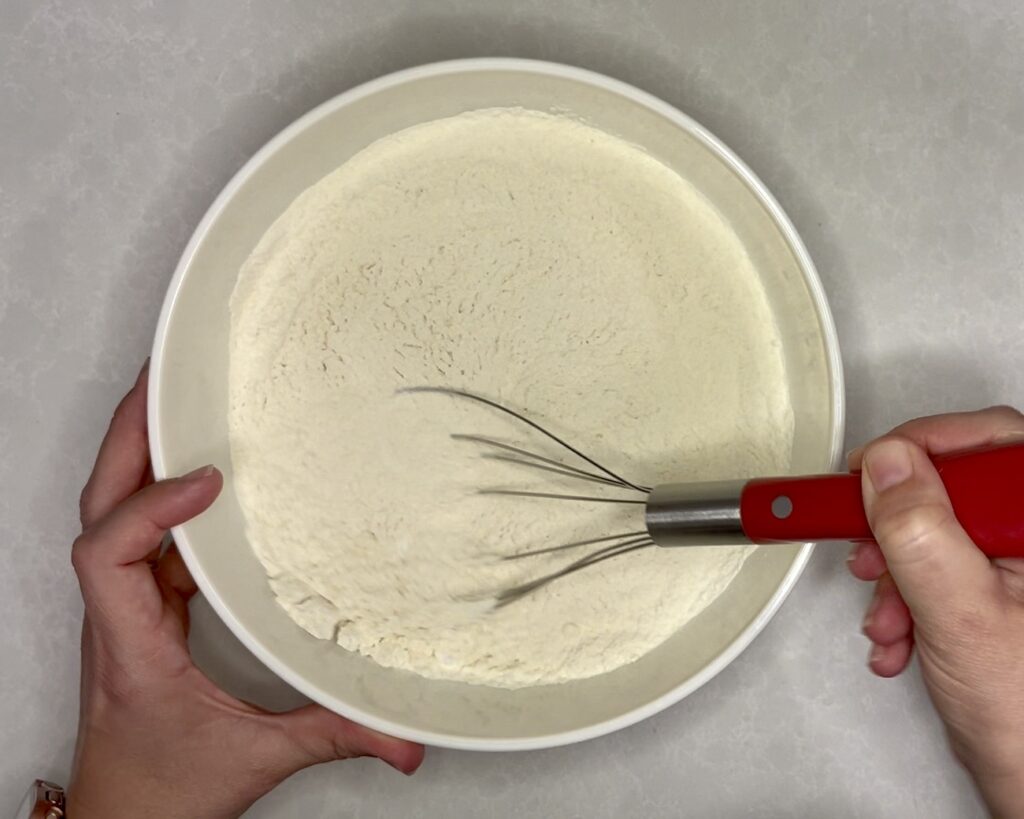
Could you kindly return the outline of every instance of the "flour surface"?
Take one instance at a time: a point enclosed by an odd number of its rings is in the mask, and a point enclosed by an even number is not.
[[[680,628],[725,589],[748,555],[744,547],[640,551],[576,574],[496,612],[485,601],[496,591],[554,570],[585,551],[503,562],[500,556],[592,537],[642,529],[642,507],[479,495],[480,487],[625,495],[485,456],[494,450],[449,437],[451,433],[483,435],[563,459],[552,444],[489,409],[441,395],[395,395],[402,386],[431,385],[466,388],[518,408],[637,483],[730,478],[786,470],[792,441],[792,417],[778,335],[761,284],[740,242],[714,208],[683,179],[633,145],[568,118],[500,108],[419,125],[373,144],[298,197],[269,230],[242,268],[231,305],[230,428],[234,475],[250,538],[280,605],[308,632],[385,664],[431,677],[510,687],[552,683],[606,672],[641,657]]]

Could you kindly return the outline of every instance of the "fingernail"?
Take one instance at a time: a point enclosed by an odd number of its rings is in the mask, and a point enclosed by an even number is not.
[[[419,766],[417,763],[413,768],[404,767],[396,763],[386,759],[383,759],[389,766],[406,776],[411,776],[415,773]]]
[[[209,476],[214,472],[215,468],[212,464],[208,464],[208,465],[201,467],[190,472],[180,478],[181,481],[196,481],[201,480]]]
[[[851,461],[855,460],[861,456],[863,452],[864,448],[863,446],[858,446],[848,452],[846,456],[847,464]]]
[[[875,664],[882,661],[884,659],[886,652],[886,647],[878,644],[874,644],[871,649],[868,662],[869,666],[873,666]]]
[[[1024,430],[1018,429],[1008,429],[996,433],[993,440],[997,443],[1012,442],[1024,439]]]
[[[913,472],[913,465],[907,444],[898,440],[884,440],[870,447],[865,454],[865,469],[872,486],[876,493],[881,493],[901,484],[910,478]]]

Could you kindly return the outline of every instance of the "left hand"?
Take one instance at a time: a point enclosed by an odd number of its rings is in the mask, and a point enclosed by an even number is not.
[[[414,772],[423,759],[423,747],[369,730],[314,704],[278,715],[239,700],[217,687],[193,664],[188,647],[188,601],[197,589],[174,546],[160,555],[160,544],[168,528],[185,522],[209,508],[222,488],[222,476],[211,465],[179,478],[152,483],[148,453],[146,417],[147,368],[116,411],[81,499],[82,533],[73,546],[72,557],[85,604],[82,644],[81,712],[73,775],[68,798],[68,814],[76,819],[158,816],[164,819],[221,819],[235,817],[292,773],[319,762],[373,755],[406,774]]]

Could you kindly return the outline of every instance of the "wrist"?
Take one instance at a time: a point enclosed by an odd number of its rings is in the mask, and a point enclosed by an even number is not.
[[[977,763],[965,764],[975,782],[979,792],[989,809],[994,819],[1024,819],[1024,757],[1014,764],[988,765]]]
[[[1001,778],[993,780],[977,780],[979,791],[994,819],[1024,819],[1024,774],[1013,778]]]
[[[67,816],[73,819],[137,819],[150,816],[162,819],[236,819],[271,787],[255,792],[247,792],[234,783],[198,775],[194,768],[169,765],[156,772],[146,765],[134,765],[131,755],[114,755],[102,757],[87,757],[73,772],[66,794]]]

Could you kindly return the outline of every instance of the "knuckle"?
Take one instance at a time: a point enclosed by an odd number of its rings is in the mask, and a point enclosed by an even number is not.
[[[89,553],[90,549],[88,536],[84,534],[77,536],[72,545],[71,554],[71,562],[76,574],[81,575],[83,570],[87,565],[89,560]]]
[[[290,741],[297,755],[303,765],[315,764],[330,759],[335,758],[332,739],[321,736],[292,736]]]
[[[84,526],[89,517],[91,502],[91,483],[87,483],[80,493],[78,506],[79,510],[79,517],[80,523]]]
[[[112,417],[112,423],[118,423],[124,420],[128,410],[130,393],[121,399],[115,408]]]
[[[982,411],[985,415],[986,420],[993,429],[993,439],[997,442],[1005,440],[1018,440],[1024,433],[1024,414],[1010,405],[999,405]]]
[[[1009,405],[995,405],[983,411],[999,420],[1011,423],[1019,423],[1024,421],[1024,414],[1014,407]]]
[[[336,759],[349,759],[360,755],[361,753],[358,748],[354,747],[351,739],[339,736],[334,736],[331,741],[332,756]]]

